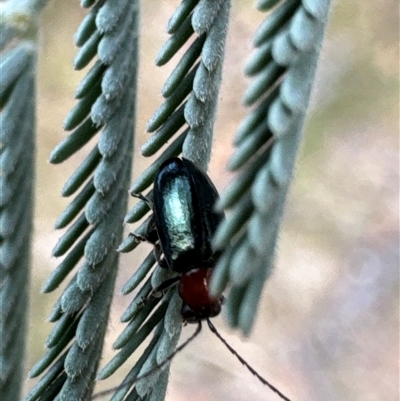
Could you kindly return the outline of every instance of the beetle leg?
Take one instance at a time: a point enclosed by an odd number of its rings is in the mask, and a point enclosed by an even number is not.
[[[147,242],[147,238],[146,237],[139,234],[134,233],[130,233],[130,235],[134,237],[138,242]]]
[[[146,233],[146,240],[150,243],[154,245],[158,242],[159,238],[156,227],[154,216],[152,216],[148,222]]]
[[[156,259],[160,267],[165,268],[169,268],[165,258],[164,259],[162,247],[159,241],[159,238],[155,222],[154,216],[151,216],[153,217],[149,220],[146,232],[146,235],[142,237],[145,240],[150,243],[154,245],[154,251]]]
[[[154,246],[154,251],[157,262],[161,268],[163,268],[168,269],[169,267],[167,262],[164,256],[163,255],[163,251],[160,243],[155,243]]]
[[[157,297],[161,296],[158,294],[162,293],[161,294],[168,288],[180,280],[180,276],[176,276],[166,280],[156,287],[152,289],[153,290],[149,293],[148,297]]]
[[[140,193],[138,194],[134,193],[131,193],[132,196],[139,199],[143,201],[148,205],[151,210],[153,209],[152,205],[152,201],[151,200]]]
[[[160,298],[163,296],[163,292],[178,281],[179,281],[180,277],[181,276],[177,276],[172,278],[168,279],[163,282],[158,286],[152,289],[148,294],[148,295],[142,297],[140,304],[140,307],[142,307],[153,298]]]
[[[159,241],[158,235],[155,224],[154,217],[151,217],[147,224],[144,235],[136,233],[130,233],[130,235],[134,237],[140,242],[148,242],[154,245]]]

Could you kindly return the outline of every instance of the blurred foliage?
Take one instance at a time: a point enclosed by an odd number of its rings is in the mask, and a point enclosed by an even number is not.
[[[296,177],[286,209],[286,217],[278,251],[277,268],[266,289],[258,321],[249,342],[243,343],[233,336],[225,335],[235,348],[277,384],[282,383],[297,400],[361,400],[394,399],[398,396],[398,264],[398,201],[399,187],[398,172],[399,152],[398,135],[398,4],[394,0],[334,2],[314,90],[314,97]],[[74,165],[50,167],[46,160],[51,150],[65,135],[62,130],[62,120],[73,105],[73,91],[82,76],[70,68],[75,51],[71,39],[84,13],[77,4],[58,0],[50,3],[43,15],[38,90],[39,95],[38,130],[37,182],[31,312],[28,369],[38,358],[51,324],[45,323],[55,295],[38,295],[44,279],[57,263],[49,257],[59,235],[51,228],[66,202],[59,195],[64,181],[74,169]],[[248,373],[232,362],[232,357],[221,347],[213,346],[212,339],[206,333],[178,357],[174,367],[167,400],[223,400],[264,399],[264,388],[248,379]],[[244,56],[251,48],[251,37],[261,18],[252,1],[240,1],[233,4],[215,145],[210,172],[219,188],[223,188],[232,177],[222,170],[232,150],[232,136],[244,111],[238,102],[247,84],[242,72],[245,64]],[[150,28],[153,24],[163,27],[178,1],[143,1],[142,24],[138,136],[141,145],[144,141],[144,125],[154,109],[154,103],[161,103],[160,88],[169,72],[168,67],[155,72],[154,57],[167,35]],[[136,264],[129,255],[123,258],[121,276],[128,277]],[[117,295],[114,305],[115,316],[119,315],[128,301]],[[107,342],[112,343],[115,336],[110,330]],[[117,317],[111,323],[119,332]],[[138,157],[136,167],[140,171],[143,166]],[[32,387],[32,381],[26,381],[26,388]]]

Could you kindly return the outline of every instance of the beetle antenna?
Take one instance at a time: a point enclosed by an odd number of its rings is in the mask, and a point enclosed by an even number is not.
[[[177,353],[184,349],[187,345],[195,339],[201,331],[202,325],[199,319],[198,324],[195,332],[185,341],[180,345],[169,355],[160,363],[155,365],[149,370],[143,374],[132,379],[127,382],[113,388],[96,393],[98,394],[93,395],[92,400],[96,399],[109,394],[113,392],[124,388],[125,387],[130,386],[139,381],[150,376],[155,372],[161,369],[165,365],[173,359]]]
[[[210,329],[220,340],[230,351],[233,355],[235,355],[240,362],[254,375],[264,384],[268,386],[272,391],[279,395],[279,397],[286,401],[292,401],[283,394],[275,387],[271,384],[258,373],[239,355],[236,350],[233,349],[221,335],[217,330],[210,320],[210,319],[207,318],[207,322]]]

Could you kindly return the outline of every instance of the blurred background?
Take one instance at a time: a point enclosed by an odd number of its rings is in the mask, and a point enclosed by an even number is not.
[[[304,140],[286,209],[285,218],[276,252],[275,272],[266,285],[255,326],[248,339],[229,329],[220,316],[214,323],[231,344],[264,376],[294,401],[367,401],[399,399],[399,133],[398,41],[399,35],[398,2],[394,0],[359,1],[333,1],[304,134]],[[72,62],[75,52],[72,37],[85,13],[76,2],[52,0],[43,14],[39,62],[38,103],[37,185],[27,372],[45,351],[44,342],[52,326],[46,320],[59,293],[40,295],[41,286],[59,261],[51,257],[51,251],[61,234],[53,229],[56,219],[69,201],[59,196],[64,183],[87,153],[85,149],[62,165],[52,166],[47,162],[50,152],[67,134],[62,130],[62,121],[74,104],[74,90],[85,73],[72,71]],[[280,399],[249,373],[207,329],[175,359],[171,371],[167,400],[181,401],[220,400],[276,400]],[[245,111],[240,100],[249,82],[242,73],[252,47],[250,39],[265,15],[256,11],[254,1],[234,0],[231,17],[210,174],[221,192],[233,177],[224,169],[232,150],[233,135]],[[140,148],[148,136],[145,130],[146,121],[161,103],[161,87],[176,61],[162,68],[154,67],[155,55],[168,37],[164,26],[180,1],[147,0],[142,2],[142,13],[137,133],[134,165],[135,177],[151,162],[140,156]],[[121,266],[105,348],[103,365],[113,356],[111,345],[124,326],[119,323],[119,317],[132,298],[120,296],[120,288],[150,248],[141,249],[121,257]],[[114,386],[119,380],[116,375],[98,387],[103,389]],[[36,381],[26,380],[26,392]],[[185,337],[195,328],[188,326],[184,330]]]

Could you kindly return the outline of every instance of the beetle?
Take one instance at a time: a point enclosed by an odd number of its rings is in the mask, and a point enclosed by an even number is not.
[[[134,235],[140,240],[146,240],[155,246],[155,254],[160,266],[176,272],[178,276],[167,280],[152,291],[158,292],[179,281],[179,294],[182,299],[182,305],[181,312],[184,322],[198,324],[196,331],[160,363],[156,365],[148,371],[123,386],[130,385],[153,374],[168,362],[200,333],[202,325],[201,321],[205,319],[210,329],[242,364],[264,384],[286,401],[291,401],[252,368],[226,341],[220,334],[209,319],[220,313],[223,300],[223,296],[214,296],[210,294],[209,287],[212,273],[219,255],[212,247],[212,238],[224,217],[222,212],[215,210],[214,206],[218,198],[218,193],[214,185],[206,173],[189,160],[182,158],[173,157],[162,163],[155,177],[152,202],[140,194],[131,194],[146,202],[153,211],[153,216],[148,224],[147,231],[144,237]],[[93,398],[108,394],[110,389],[97,394]]]
[[[146,240],[155,246],[155,254],[160,266],[180,274],[168,280],[152,291],[158,292],[179,281],[179,294],[182,299],[182,305],[181,312],[184,322],[198,324],[195,333],[190,337],[162,362],[134,380],[130,384],[149,376],[168,362],[201,332],[201,320],[206,320],[210,329],[250,372],[277,394],[285,401],[291,401],[287,397],[260,375],[237,353],[218,332],[210,319],[220,313],[223,300],[223,296],[214,296],[210,294],[209,287],[212,273],[219,255],[212,247],[212,238],[218,226],[224,218],[223,212],[217,211],[214,206],[218,198],[218,193],[214,185],[206,173],[189,160],[182,158],[173,157],[162,163],[155,177],[152,202],[140,194],[132,194],[148,203],[153,212],[153,217],[149,222],[147,233],[143,238],[136,235],[140,240]],[[107,391],[98,394],[98,396],[108,393]]]
[[[220,313],[223,296],[210,296],[209,287],[212,272],[219,255],[212,247],[211,240],[219,224],[224,218],[224,213],[216,210],[214,206],[218,198],[218,193],[214,185],[206,173],[189,160],[173,157],[162,163],[156,175],[154,183],[152,208],[154,220],[150,223],[145,239],[155,244],[155,252],[160,265],[178,273],[179,276],[162,285],[163,290],[167,285],[179,280],[179,293],[183,301],[181,313],[185,322],[194,323],[201,319],[213,317]],[[143,199],[141,195],[135,195]]]

